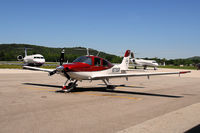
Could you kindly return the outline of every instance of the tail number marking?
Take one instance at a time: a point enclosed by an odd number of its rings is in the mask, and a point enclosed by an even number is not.
[[[113,68],[112,71],[113,73],[120,72],[120,68]]]

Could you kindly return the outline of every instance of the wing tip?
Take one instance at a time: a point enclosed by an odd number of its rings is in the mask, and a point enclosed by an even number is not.
[[[179,72],[179,74],[182,74],[191,73],[191,71],[183,71]]]

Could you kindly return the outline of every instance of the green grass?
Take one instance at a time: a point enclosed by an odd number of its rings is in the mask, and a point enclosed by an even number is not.
[[[4,64],[0,64],[0,69],[22,69],[22,65],[12,65]],[[51,69],[55,69],[57,65],[53,66],[42,66],[41,68]]]
[[[60,63],[58,62],[45,62],[45,64],[55,64],[56,65]]]
[[[55,69],[58,65],[52,66],[53,65],[49,66],[41,66],[41,68],[51,69]]]
[[[20,65],[12,65],[4,64],[0,64],[0,68],[3,69],[22,69],[22,66]]]

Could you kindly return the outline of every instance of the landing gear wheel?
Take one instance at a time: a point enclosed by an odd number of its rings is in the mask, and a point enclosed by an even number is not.
[[[67,85],[69,86],[65,86],[61,89],[65,92],[68,93],[72,90],[76,88],[77,84],[76,83],[77,81],[73,82],[71,82]]]
[[[110,90],[114,90],[115,88],[115,86],[111,85],[107,85],[107,89]]]

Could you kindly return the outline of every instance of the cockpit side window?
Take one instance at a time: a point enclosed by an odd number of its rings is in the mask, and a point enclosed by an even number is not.
[[[108,62],[105,60],[103,60],[103,67],[108,67]]]
[[[94,58],[94,65],[97,66],[101,66],[101,59],[99,58]]]

